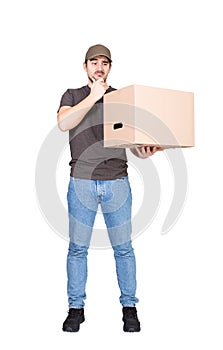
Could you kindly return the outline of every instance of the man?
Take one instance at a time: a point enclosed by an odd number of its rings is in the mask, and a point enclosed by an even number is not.
[[[127,332],[140,332],[140,326],[135,305],[138,301],[136,294],[136,270],[135,255],[132,247],[131,236],[131,207],[132,201],[130,184],[128,180],[126,150],[103,148],[103,95],[116,89],[107,84],[107,78],[110,72],[112,64],[111,54],[108,48],[102,45],[94,45],[88,49],[83,66],[88,78],[88,84],[78,89],[68,89],[62,96],[58,113],[58,126],[63,131],[69,131],[69,137],[71,156],[71,165],[70,180],[68,189],[69,235],[70,239],[67,259],[68,293],[69,313],[63,324],[63,331],[78,332],[81,323],[85,321],[84,310],[85,290],[87,278],[87,255],[98,204],[100,204],[113,250],[115,259],[118,284],[121,292],[120,301],[123,313],[122,319],[124,323],[123,330]],[[135,147],[130,150],[138,157],[145,158],[155,153],[159,148],[141,147]]]

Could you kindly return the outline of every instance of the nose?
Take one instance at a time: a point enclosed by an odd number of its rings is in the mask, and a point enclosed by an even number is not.
[[[98,70],[102,70],[102,62],[98,61],[97,64],[97,68]]]

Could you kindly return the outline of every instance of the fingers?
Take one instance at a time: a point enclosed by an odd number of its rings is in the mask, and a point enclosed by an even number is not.
[[[153,153],[153,147],[147,146],[142,147],[145,149],[146,154],[148,157],[152,155]]]
[[[92,82],[93,82],[91,86],[91,91],[92,97],[93,97],[95,101],[99,100],[104,94],[106,91],[106,83],[105,83],[103,78],[99,78],[97,81],[94,77],[91,77]]]
[[[138,154],[139,157],[142,158],[147,158],[152,154],[150,150],[150,147],[145,146],[139,147],[136,146],[136,150]]]
[[[163,151],[164,149],[164,148],[156,146],[150,147],[153,149],[151,150],[153,155],[155,153],[158,151]]]
[[[104,80],[105,79],[101,78],[97,80],[93,77],[92,76],[92,80],[93,84],[92,82],[92,88],[95,88],[97,86],[103,86],[104,88],[105,84]]]
[[[104,79],[103,78],[99,78],[97,81],[92,75],[92,78],[91,78],[93,82],[94,85],[96,82],[100,83],[104,83]]]
[[[140,152],[143,158],[146,158],[147,156],[147,152],[145,148],[146,147],[142,147],[140,150]]]
[[[161,147],[155,146],[142,146],[140,149],[140,151],[143,156],[143,157],[147,158],[145,157],[149,157],[153,155],[158,151],[160,151],[165,150]]]
[[[133,154],[140,158],[144,159],[149,157],[153,155],[153,154],[158,151],[165,150],[161,147],[155,146],[142,145],[144,146],[135,146],[131,148],[130,148]]]

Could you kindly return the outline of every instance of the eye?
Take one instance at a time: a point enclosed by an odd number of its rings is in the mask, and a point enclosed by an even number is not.
[[[91,61],[90,59],[91,64],[94,65],[98,62],[97,61],[92,59]]]

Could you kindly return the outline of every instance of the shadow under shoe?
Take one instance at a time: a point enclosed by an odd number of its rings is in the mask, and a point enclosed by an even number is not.
[[[137,314],[137,310],[136,307],[123,307],[122,312],[123,310],[123,317],[122,319],[124,323],[123,330],[126,332],[138,332],[141,330],[140,325]]]
[[[78,332],[80,328],[80,324],[84,322],[85,321],[84,310],[83,308],[79,309],[74,308],[70,308],[68,312],[68,315],[66,319],[63,324],[63,331],[70,332]]]

